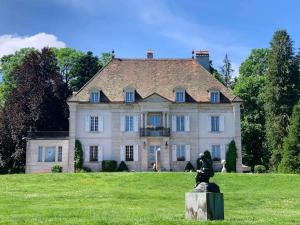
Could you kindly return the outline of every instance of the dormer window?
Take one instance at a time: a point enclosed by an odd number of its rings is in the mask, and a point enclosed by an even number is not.
[[[215,103],[213,104],[218,103],[220,102],[220,92],[217,90],[211,90],[210,93],[210,99],[211,103]]]
[[[91,93],[90,99],[91,103],[99,103],[100,101],[100,91],[96,90],[93,90]]]
[[[124,95],[125,99],[126,104],[127,103],[131,103],[135,101],[134,90],[126,90],[125,93],[125,97]]]
[[[178,102],[185,102],[185,90],[183,89],[177,89],[176,92],[175,101]]]

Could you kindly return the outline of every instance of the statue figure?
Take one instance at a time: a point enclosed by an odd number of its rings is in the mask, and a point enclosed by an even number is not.
[[[223,166],[221,171],[222,173],[226,173],[227,172],[226,168],[225,164],[226,166],[226,161],[225,160],[221,160],[223,161],[221,162]]]
[[[212,192],[219,193],[220,191],[218,185],[217,185],[214,183],[209,183],[209,179],[214,176],[213,163],[211,156],[209,151],[205,151],[204,153],[200,153],[198,160],[199,169],[197,170],[197,174],[195,178],[196,184],[194,188],[194,191],[199,192]]]

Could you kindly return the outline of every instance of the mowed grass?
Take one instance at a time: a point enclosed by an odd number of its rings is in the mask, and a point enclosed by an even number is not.
[[[198,222],[185,220],[184,215],[185,211],[184,202],[185,193],[191,190],[194,184],[195,173],[82,173],[78,174],[32,174],[6,175],[0,176],[0,224],[108,224],[153,224],[157,225],[164,224],[238,224],[242,225],[251,224],[300,224],[300,175],[260,174],[216,174],[212,180],[218,184],[224,194],[225,208],[225,221]]]

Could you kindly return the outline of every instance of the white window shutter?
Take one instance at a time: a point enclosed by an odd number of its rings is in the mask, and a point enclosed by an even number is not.
[[[220,151],[221,159],[222,160],[226,160],[226,148],[225,144],[223,144],[219,147],[221,148],[220,150],[221,152]]]
[[[90,116],[86,116],[85,121],[85,131],[88,132],[90,131]]]
[[[138,145],[134,145],[134,161],[138,161]]]
[[[190,161],[190,145],[186,145],[185,154],[185,161]]]
[[[134,132],[138,132],[138,115],[135,115],[134,118],[134,125],[133,123]]]
[[[172,131],[175,132],[176,132],[176,116],[174,115],[172,115]]]
[[[208,132],[211,132],[212,131],[211,124],[211,116],[208,116],[207,121],[207,128]]]
[[[172,145],[172,161],[177,161],[176,150],[176,145]]]
[[[121,132],[124,132],[125,130],[125,116],[121,115],[120,118],[120,128]]]
[[[125,146],[124,145],[120,145],[120,161],[125,161]]]
[[[102,116],[97,117],[99,118],[99,132],[103,132],[104,130],[104,117]]]
[[[224,116],[220,116],[219,119],[220,117],[220,122],[219,127],[220,125],[219,129],[220,127],[220,132],[224,132],[225,124],[225,120]]]
[[[103,154],[104,154],[103,150],[103,146],[98,146],[98,161],[103,161]]]
[[[85,148],[84,154],[85,152],[84,156],[84,160],[85,162],[89,162],[90,160],[90,150],[89,145],[85,145],[85,146],[84,150]]]
[[[188,132],[190,131],[190,120],[188,115],[186,115],[185,118],[185,131]]]

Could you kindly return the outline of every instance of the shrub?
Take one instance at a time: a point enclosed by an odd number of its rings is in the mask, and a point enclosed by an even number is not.
[[[102,163],[102,171],[105,172],[113,172],[117,170],[117,162],[113,160],[103,160]]]
[[[122,160],[118,168],[118,171],[129,171],[129,170],[125,162],[123,161]]]
[[[190,161],[186,164],[184,171],[195,171],[194,167],[193,166]]]
[[[52,173],[61,173],[62,171],[62,166],[58,165],[54,165],[54,167],[53,165],[51,169]]]
[[[82,145],[80,141],[78,140],[76,140],[75,143],[75,156],[74,163],[75,171],[81,171],[79,170],[83,169],[83,154]]]
[[[237,155],[237,151],[236,147],[235,142],[233,139],[229,144],[228,151],[226,153],[226,163],[225,165],[227,172],[236,172],[236,163]]]
[[[257,173],[265,173],[266,171],[266,167],[262,165],[256,165],[254,168],[254,172]]]

